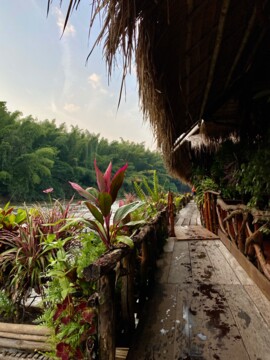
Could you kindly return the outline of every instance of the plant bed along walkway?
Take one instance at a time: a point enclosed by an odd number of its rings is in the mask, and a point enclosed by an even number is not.
[[[270,360],[270,302],[227,249],[219,238],[200,226],[199,214],[194,202],[190,202],[180,213],[175,226],[176,237],[169,238],[164,248],[164,253],[158,264],[159,268],[156,286],[144,312],[143,320],[139,323],[135,337],[127,358],[129,360],[147,360],[151,359],[176,360],[192,359],[201,360]],[[192,230],[189,237],[188,227]],[[182,234],[186,234],[185,240]]]

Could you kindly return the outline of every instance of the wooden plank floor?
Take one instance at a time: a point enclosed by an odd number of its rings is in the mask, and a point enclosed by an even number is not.
[[[145,310],[143,320],[139,323],[136,336],[128,354],[127,360],[190,360],[270,360],[270,303],[229,252],[220,240],[204,240],[200,239],[183,240],[179,241],[175,238],[169,238],[164,249],[164,253],[158,264],[159,269],[156,286]],[[195,203],[191,203],[180,215],[176,226],[183,226],[183,222],[198,226]]]

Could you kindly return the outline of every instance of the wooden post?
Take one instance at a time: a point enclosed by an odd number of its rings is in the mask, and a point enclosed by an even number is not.
[[[139,303],[139,307],[137,312],[138,316],[138,318],[140,318],[146,298],[148,281],[149,260],[149,255],[148,240],[149,232],[143,239],[141,245],[141,254],[140,275],[140,288]]]
[[[135,329],[134,306],[134,291],[135,263],[134,252],[126,256],[122,261],[122,265],[126,275],[122,276],[121,291],[121,302],[122,318],[123,322],[124,332],[123,336],[124,344],[128,346],[132,335]]]
[[[217,236],[218,232],[218,222],[216,210],[216,205],[217,195],[215,194],[213,194],[212,199],[213,199],[212,206],[212,211],[213,227],[213,231]]]
[[[207,192],[206,194],[207,198],[207,209],[208,225],[209,226],[208,229],[209,231],[213,232],[212,227],[211,211],[211,200],[210,193]]]
[[[107,275],[102,276],[99,281],[99,292],[100,296],[99,313],[98,319],[99,321],[98,329],[99,351],[99,360],[115,360],[115,303],[114,299],[115,285],[115,274],[116,273],[112,272]]]
[[[168,202],[169,220],[169,234],[171,237],[175,237],[174,222],[174,216],[173,199],[173,195],[171,191],[169,191],[168,194]]]
[[[209,230],[210,230],[209,227],[209,223],[208,208],[208,198],[207,193],[204,193],[204,201],[203,208],[204,206],[205,227]]]

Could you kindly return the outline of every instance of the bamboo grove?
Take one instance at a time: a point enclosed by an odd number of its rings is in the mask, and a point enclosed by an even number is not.
[[[54,120],[48,120],[38,121],[31,116],[23,117],[19,111],[9,112],[5,102],[0,102],[0,197],[3,201],[40,201],[46,197],[42,190],[52,187],[54,191],[54,197],[63,199],[72,197],[73,192],[67,181],[72,181],[78,183],[82,186],[95,184],[95,178],[93,164],[95,158],[103,169],[111,160],[116,167],[128,161],[129,169],[123,192],[134,192],[133,181],[142,181],[143,178],[152,179],[154,170],[157,171],[160,185],[166,190],[182,192],[189,189],[178,181],[169,177],[166,172],[161,156],[158,152],[153,152],[145,148],[144,143],[137,144],[123,139],[111,142],[97,134],[91,133],[87,130],[82,130],[73,125],[70,131],[64,123],[57,127]]]

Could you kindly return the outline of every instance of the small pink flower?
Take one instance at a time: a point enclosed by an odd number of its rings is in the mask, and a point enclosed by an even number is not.
[[[43,193],[49,193],[53,192],[54,189],[53,188],[49,188],[44,190],[43,189]]]

